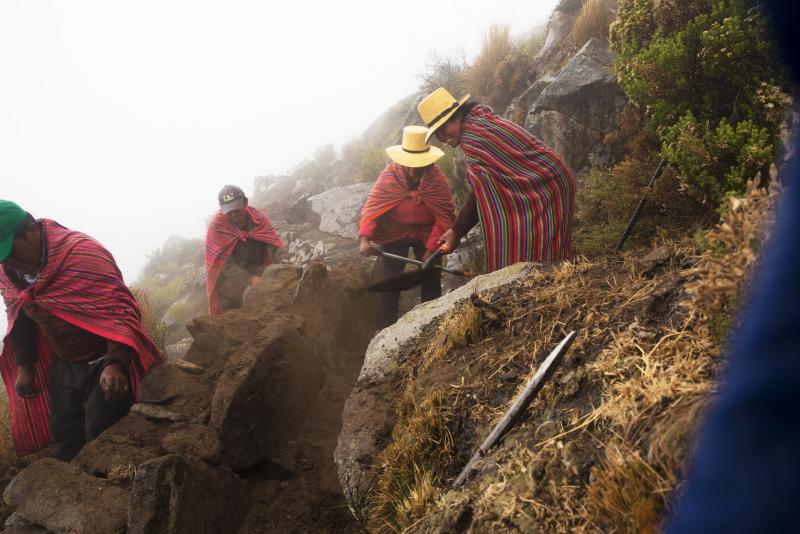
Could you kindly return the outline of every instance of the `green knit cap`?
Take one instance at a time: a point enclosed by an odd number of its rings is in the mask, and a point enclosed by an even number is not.
[[[14,234],[19,224],[25,220],[27,212],[19,207],[16,203],[5,200],[0,200],[0,263],[6,260],[10,253],[13,245]]]

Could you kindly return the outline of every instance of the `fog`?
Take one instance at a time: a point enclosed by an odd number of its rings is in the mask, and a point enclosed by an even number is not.
[[[148,256],[171,235],[202,237],[206,218],[216,209],[216,194],[222,185],[235,182],[250,192],[255,176],[283,173],[326,143],[341,145],[363,131],[384,109],[416,89],[431,54],[475,56],[484,33],[492,23],[508,23],[517,35],[545,23],[557,0],[513,0],[497,2],[407,0],[403,2],[350,1],[324,2],[205,1],[5,0],[0,6],[0,197],[15,201],[36,216],[49,218],[96,237],[114,253],[128,283],[135,281]]]

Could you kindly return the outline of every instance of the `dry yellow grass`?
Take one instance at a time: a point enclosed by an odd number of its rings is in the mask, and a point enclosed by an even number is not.
[[[448,428],[450,412],[443,404],[443,395],[439,392],[431,392],[420,401],[415,400],[413,388],[409,388],[399,408],[401,413],[394,431],[396,438],[378,457],[378,465],[385,466],[376,482],[376,491],[372,500],[373,510],[370,516],[370,532],[379,533],[399,532],[411,526],[425,511],[435,492],[435,488],[442,475],[441,467],[450,453],[453,440]]]
[[[451,312],[429,344],[424,339],[409,360],[404,413],[393,433],[394,441],[380,458],[384,474],[404,470],[414,482],[403,492],[384,484],[382,501],[413,498],[394,508],[392,529],[423,532],[442,525],[458,503],[469,502],[473,530],[515,529],[554,532],[658,532],[669,510],[670,498],[682,477],[696,428],[715,389],[715,377],[722,361],[722,344],[714,332],[714,322],[734,312],[769,226],[775,194],[751,188],[743,199],[733,200],[718,227],[708,234],[702,249],[694,242],[664,243],[672,252],[672,259],[655,275],[644,269],[632,253],[623,260],[578,261],[535,272],[517,287],[487,294]],[[448,491],[449,477],[412,475],[457,471],[463,460],[462,440],[475,441],[501,417],[515,393],[498,378],[512,369],[535,369],[536,363],[570,328],[580,332],[570,351],[571,357],[542,390],[523,421],[487,461],[497,468],[481,475],[459,492]],[[410,433],[408,419],[423,418],[428,409],[409,402],[408,398],[422,398],[436,391],[437,405],[448,415],[435,426],[440,436],[447,424],[453,439],[437,449],[437,439],[426,439],[424,424]],[[382,523],[385,509],[373,508],[372,522]],[[420,450],[404,440],[410,436],[429,447]],[[450,370],[446,384],[436,374]],[[474,428],[474,433],[464,435],[462,427]]]
[[[478,55],[468,69],[466,75],[467,85],[474,98],[484,99],[492,95],[498,65],[513,53],[514,47],[511,37],[510,26],[506,25],[492,25],[487,32]]]
[[[609,0],[585,0],[581,9],[573,25],[572,32],[572,38],[575,45],[581,47],[590,39],[594,37],[598,38],[605,42],[608,40],[609,28],[614,18],[614,13],[613,8]]]
[[[160,351],[164,353],[166,346],[166,338],[167,328],[164,322],[155,313],[153,308],[147,291],[143,289],[133,288],[132,292],[139,305],[142,317],[142,324]]]
[[[109,481],[120,482],[131,482],[134,480],[136,473],[136,466],[132,464],[125,464],[121,465],[117,465],[113,467],[108,471],[107,478]]]

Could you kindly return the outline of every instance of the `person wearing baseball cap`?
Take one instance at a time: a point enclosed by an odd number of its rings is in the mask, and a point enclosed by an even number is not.
[[[243,306],[243,294],[248,286],[260,283],[264,269],[272,263],[273,250],[284,246],[266,214],[248,204],[248,200],[242,189],[234,185],[225,185],[218,195],[219,210],[214,216],[208,228],[205,245],[206,283],[210,315],[220,315],[225,311]]]
[[[12,434],[18,456],[27,455],[52,443],[54,457],[64,461],[70,461],[85,444],[125,415],[134,401],[143,375],[153,366],[161,362],[161,355],[142,325],[138,304],[124,281],[112,255],[99,243],[85,234],[70,230],[49,219],[36,219],[13,202],[0,199],[0,291],[6,306],[8,329],[4,337],[0,368],[9,398]]]

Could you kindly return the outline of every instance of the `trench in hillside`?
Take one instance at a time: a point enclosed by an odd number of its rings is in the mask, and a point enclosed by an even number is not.
[[[295,305],[291,312],[307,318],[305,337],[313,338],[325,330],[325,338],[335,341],[323,350],[327,369],[321,390],[305,419],[295,439],[278,458],[239,473],[251,486],[251,507],[238,534],[252,534],[282,532],[305,532],[342,533],[359,532],[359,528],[349,509],[339,481],[334,455],[341,427],[344,405],[357,380],[369,342],[374,334],[373,295],[363,293],[363,270],[345,265],[331,267],[330,281],[337,289],[338,299],[312,298],[299,308]],[[409,308],[415,304],[413,297],[405,296],[401,309]]]

